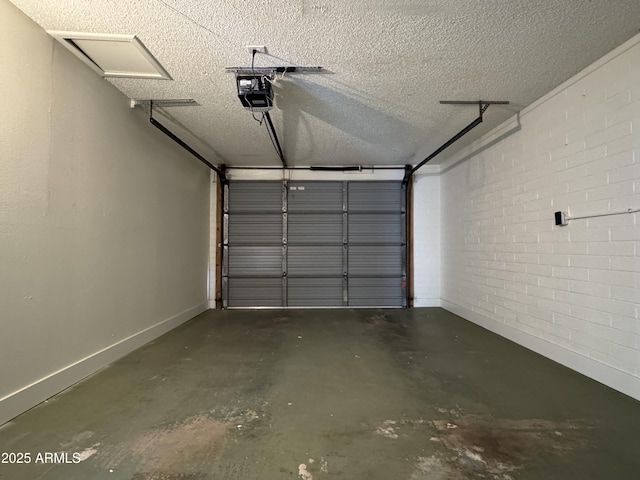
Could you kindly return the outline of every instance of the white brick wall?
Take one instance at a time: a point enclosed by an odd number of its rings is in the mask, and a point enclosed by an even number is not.
[[[442,222],[442,304],[491,329],[533,348],[635,397],[640,399],[640,215],[636,213],[571,221],[567,227],[554,226],[553,211],[561,210],[579,216],[640,208],[640,37],[636,37],[522,112],[518,118],[503,125],[445,163],[440,177]],[[416,238],[416,251],[424,247],[428,238]],[[416,268],[416,279],[426,276]],[[421,226],[424,236],[431,227]]]

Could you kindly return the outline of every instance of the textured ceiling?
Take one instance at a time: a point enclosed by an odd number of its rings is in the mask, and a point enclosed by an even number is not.
[[[478,107],[441,105],[438,100],[509,100],[511,105],[489,107],[481,124],[452,148],[459,148],[516,113],[637,33],[640,27],[640,0],[349,0],[11,0],[46,30],[128,34],[136,34],[167,70],[174,80],[109,79],[129,98],[194,98],[201,106],[167,108],[157,117],[185,138],[211,162],[237,166],[281,165],[264,126],[259,125],[237,99],[234,74],[225,73],[225,66],[250,66],[251,57],[245,45],[267,45],[268,55],[257,54],[255,66],[324,66],[324,74],[287,74],[275,82],[276,107],[271,113],[288,165],[400,165],[418,163],[477,116]]]

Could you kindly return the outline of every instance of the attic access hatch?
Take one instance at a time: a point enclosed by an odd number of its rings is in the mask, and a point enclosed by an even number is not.
[[[172,80],[171,76],[138,38],[134,35],[100,34],[57,31],[48,31],[49,34],[57,40],[72,53],[87,65],[103,77],[120,77],[146,79],[161,79]]]

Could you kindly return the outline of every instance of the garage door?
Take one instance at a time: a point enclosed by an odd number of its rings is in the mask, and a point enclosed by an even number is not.
[[[223,303],[225,307],[275,307],[406,306],[406,215],[402,182],[231,182],[225,187],[223,269]]]

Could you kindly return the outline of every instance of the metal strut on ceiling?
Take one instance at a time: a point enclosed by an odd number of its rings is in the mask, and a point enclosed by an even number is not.
[[[225,67],[225,71],[228,73],[245,74],[250,74],[252,75],[259,74],[294,73],[325,73],[325,72],[322,66],[270,66],[264,67],[253,66],[249,67]]]
[[[182,147],[215,172],[218,176],[222,184],[226,184],[228,181],[225,174],[225,165],[223,165],[219,168],[212,164],[180,138],[161,123],[153,118],[153,101],[149,101],[149,119],[150,123],[161,131],[175,142]]]
[[[267,129],[270,137],[273,143],[277,153],[282,163],[283,167],[287,167],[286,161],[279,141],[273,124],[270,115],[268,111],[263,113],[267,121]]]
[[[479,116],[436,150],[421,162],[414,167],[410,168],[406,168],[405,172],[404,183],[408,182],[416,171],[454,143],[482,122],[484,113],[490,105],[496,105],[494,104],[505,105],[510,103],[507,101],[485,101],[481,100],[475,101],[458,101],[452,100],[450,101],[440,101],[440,104],[463,105],[478,105],[479,111]]]

